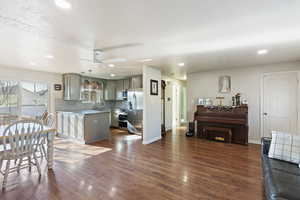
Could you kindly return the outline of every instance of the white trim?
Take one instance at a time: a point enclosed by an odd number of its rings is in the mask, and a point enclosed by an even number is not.
[[[291,70],[289,71],[281,71],[267,72],[263,73],[263,75],[268,75],[277,74],[292,73],[296,73],[300,72],[296,70]]]
[[[260,140],[258,139],[249,139],[249,142],[247,143],[254,144],[261,144]]]
[[[259,107],[260,119],[259,123],[260,131],[260,136],[263,137],[264,137],[264,118],[263,114],[264,110],[263,111],[264,105],[264,77],[267,76],[275,74],[295,73],[296,73],[297,77],[297,87],[298,91],[297,98],[297,103],[300,96],[299,91],[300,91],[299,78],[299,74],[300,72],[295,70],[290,70],[292,71],[285,71],[271,72],[263,73],[261,74],[260,87],[260,109]],[[299,131],[299,111],[300,103],[298,103],[297,105],[296,103],[297,115],[297,131]]]
[[[259,110],[259,120],[260,134],[260,138],[264,137],[263,136],[263,111],[264,97],[263,99],[264,91],[264,76],[267,74],[263,73],[261,74],[260,83],[260,96],[259,100],[260,105]],[[251,139],[248,140],[251,141]]]
[[[161,136],[162,135],[158,136],[146,141],[144,140],[143,139],[143,144],[149,144],[155,142],[159,140],[161,140]]]

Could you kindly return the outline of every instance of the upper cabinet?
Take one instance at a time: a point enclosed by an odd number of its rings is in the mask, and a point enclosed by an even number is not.
[[[107,80],[105,88],[105,100],[126,100],[127,98],[127,92],[128,90],[132,90],[139,89],[143,87],[142,80],[142,76],[136,76],[125,79],[117,80]]]
[[[130,88],[131,90],[143,88],[143,80],[142,76],[133,76],[135,77],[131,77],[130,80]]]
[[[124,85],[124,80],[117,80],[116,83],[116,100],[123,100]]]
[[[104,85],[103,80],[87,77],[82,77],[81,82],[81,99],[83,103],[95,103],[99,104],[103,103],[104,89]]]
[[[81,76],[77,74],[65,74],[63,75],[64,95],[64,100],[76,101],[80,100],[80,94],[81,80]]]
[[[68,100],[81,101],[84,103],[91,103],[102,104],[106,100],[127,100],[128,90],[135,90],[143,88],[143,79],[141,75],[119,80],[105,80],[94,78],[81,76],[80,74],[63,74],[64,92],[64,100]]]
[[[116,81],[112,80],[108,80],[106,83],[105,90],[105,100],[116,100]]]
[[[129,79],[124,79],[123,82],[124,87],[123,85],[124,89],[125,90],[129,90],[130,88],[130,79],[128,78]]]

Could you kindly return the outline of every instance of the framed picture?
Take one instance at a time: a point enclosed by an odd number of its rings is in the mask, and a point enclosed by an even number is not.
[[[54,90],[57,91],[61,91],[62,89],[62,85],[60,84],[54,84]]]
[[[231,91],[231,77],[229,76],[220,76],[219,79],[219,92],[222,93],[230,93]]]
[[[156,80],[150,80],[150,95],[158,95],[158,81]]]

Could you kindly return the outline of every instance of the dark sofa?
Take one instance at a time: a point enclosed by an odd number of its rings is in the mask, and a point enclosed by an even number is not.
[[[267,200],[300,200],[300,170],[296,164],[291,163],[274,159],[268,158],[268,154],[270,146],[271,140],[270,138],[262,138],[262,164],[264,181],[265,193]]]

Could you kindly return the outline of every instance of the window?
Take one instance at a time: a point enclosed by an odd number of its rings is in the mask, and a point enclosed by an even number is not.
[[[14,115],[32,117],[37,117],[41,116],[44,112],[48,110],[49,92],[48,85],[44,83],[28,82],[6,81],[0,80],[0,115]]]
[[[6,81],[0,80],[0,114],[3,115],[17,115],[18,113],[18,104],[19,100],[18,91],[18,82],[14,81]]]
[[[49,98],[48,93],[49,93],[47,84],[30,82],[21,82],[21,115],[24,116],[37,117],[42,116],[43,113],[48,110],[48,100]]]

